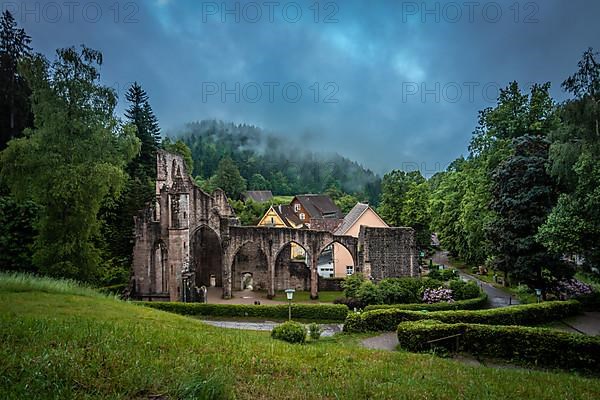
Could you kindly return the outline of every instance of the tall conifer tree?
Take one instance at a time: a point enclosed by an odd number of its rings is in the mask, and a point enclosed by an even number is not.
[[[31,56],[32,47],[30,47],[31,39],[22,28],[18,28],[16,21],[9,11],[5,11],[0,18],[0,150],[4,149],[9,140],[20,135],[25,128],[32,126],[32,116],[29,98],[31,92],[24,78],[18,71],[19,63],[24,59]]]

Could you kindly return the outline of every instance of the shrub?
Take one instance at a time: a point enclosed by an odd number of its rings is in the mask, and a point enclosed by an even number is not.
[[[362,318],[362,313],[349,313],[344,323],[343,330],[345,332],[355,333],[358,332],[366,332],[370,330],[367,326],[364,318]]]
[[[463,300],[475,298],[480,296],[481,291],[477,284],[473,281],[466,282],[461,280],[454,280],[449,282],[449,287],[452,291],[452,296],[454,300]]]
[[[308,330],[311,340],[318,340],[320,337],[322,333],[322,329],[319,325],[315,323],[312,323],[308,325]]]
[[[334,304],[341,304],[345,305],[351,310],[357,310],[365,308],[366,305],[359,299],[357,298],[338,298],[333,301]]]
[[[435,289],[425,289],[423,296],[423,302],[430,304],[444,302],[449,303],[453,302],[452,292],[450,289],[446,289],[442,287]]]
[[[600,292],[594,286],[576,279],[571,279],[567,280],[559,281],[548,289],[548,298],[554,298],[563,300],[574,299],[580,302],[586,311],[593,311],[600,310]],[[538,301],[534,291],[525,285],[518,285],[514,291],[518,300],[522,303],[532,303]]]
[[[521,304],[524,304],[537,302],[537,298],[533,292],[528,286],[523,284],[519,284],[519,285],[515,287],[514,292],[517,298]]]
[[[484,356],[534,364],[540,366],[582,370],[600,372],[600,338],[557,331],[551,329],[516,326],[498,326],[460,323],[456,324],[447,324],[437,321],[426,320],[415,322],[407,322],[399,324],[397,328],[398,338],[402,348],[411,351],[427,351],[432,345],[427,341],[448,338],[448,340],[437,340],[433,346],[443,348],[448,351],[463,351],[478,356]],[[451,337],[455,335],[460,335],[457,340]]]
[[[350,332],[381,331],[394,331],[399,323],[407,321],[414,321],[426,319],[432,319],[448,323],[478,323],[496,325],[531,325],[560,319],[577,314],[581,311],[581,305],[577,300],[521,305],[492,309],[472,311],[468,310],[446,311],[422,312],[390,308],[367,311],[360,314],[350,314],[346,321],[352,316],[353,319],[347,329],[345,324],[344,330]],[[354,315],[359,315],[360,321],[354,320]]]
[[[306,340],[306,331],[305,326],[301,324],[293,321],[288,321],[274,327],[271,333],[271,338],[282,340],[291,343],[304,343]]]
[[[358,291],[357,296],[363,303],[368,304],[383,304],[383,294],[378,286],[369,281],[362,282],[363,283]]]
[[[361,286],[366,280],[363,274],[359,273],[355,273],[347,277],[341,284],[344,294],[346,298],[358,298],[358,292]]]
[[[435,270],[430,270],[428,275],[427,276],[432,279],[443,281],[446,281],[459,279],[459,275],[457,270],[453,269],[443,269],[445,270],[433,269]]]
[[[438,311],[461,310],[476,310],[484,308],[487,304],[487,295],[484,293],[480,293],[479,297],[472,299],[457,301],[450,303],[445,302],[429,304],[423,303],[404,304],[382,305],[371,305],[364,308],[364,311],[369,311],[379,309],[395,309],[419,311]]]
[[[551,289],[551,291],[558,293],[567,298],[572,298],[577,297],[588,296],[593,293],[593,287],[576,279],[570,279],[568,280],[559,281],[554,288]]]
[[[410,303],[414,303],[418,301],[417,290],[413,290],[405,285],[403,281],[399,279],[384,279],[378,284],[383,303],[388,304]],[[369,303],[373,305],[377,303]]]
[[[364,305],[388,304],[411,303],[415,303],[420,301],[425,290],[429,288],[438,288],[444,284],[440,281],[428,278],[390,278],[382,280],[377,286],[370,281],[363,281],[360,287],[356,292],[357,299]]]
[[[175,313],[183,315],[206,316],[229,317],[253,317],[283,319],[288,319],[288,305],[244,305],[222,304],[187,303],[175,302],[138,302],[137,304],[161,310]],[[348,313],[348,308],[343,305],[324,305],[302,304],[292,304],[292,316],[297,319],[335,321],[343,321],[346,317]]]

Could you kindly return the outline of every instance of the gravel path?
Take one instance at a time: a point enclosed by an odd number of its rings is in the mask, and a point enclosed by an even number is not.
[[[203,322],[216,327],[234,329],[261,331],[271,331],[276,326],[280,324],[279,322],[268,321],[260,322],[227,321],[201,320]],[[321,336],[325,337],[329,337],[342,331],[343,324],[319,324],[323,331]]]
[[[477,283],[488,296],[488,303],[491,308],[496,308],[519,304],[518,300],[511,296],[509,292],[498,288],[471,275],[465,273],[457,269],[459,272],[460,277],[466,280],[471,280]],[[451,263],[450,263],[447,251],[437,251],[432,258],[434,263],[444,265],[448,267],[452,267]]]
[[[361,345],[369,349],[395,351],[399,343],[397,335],[395,332],[389,332],[373,337],[365,339],[361,341]]]

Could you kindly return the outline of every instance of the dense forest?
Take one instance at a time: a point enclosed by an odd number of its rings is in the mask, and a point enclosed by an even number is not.
[[[243,190],[270,190],[276,195],[291,195],[307,193],[320,193],[337,190],[370,202],[374,204],[378,203],[380,190],[380,179],[371,171],[352,161],[337,154],[328,155],[312,152],[302,147],[302,143],[294,143],[284,137],[267,134],[259,128],[243,124],[239,125],[212,120],[187,124],[183,131],[174,136],[182,140],[190,148],[193,161],[193,174],[199,182],[205,182],[210,188],[210,180],[215,178],[220,163],[223,158],[230,158],[238,169],[245,182],[230,195],[237,198]]]
[[[181,132],[164,139],[150,99],[140,84],[134,83],[126,94],[126,114],[116,115],[117,97],[114,91],[101,83],[99,70],[104,61],[102,53],[84,46],[59,49],[52,60],[34,52],[29,37],[7,10],[0,19],[0,269],[26,271],[81,280],[100,285],[122,284],[128,281],[131,258],[133,216],[153,199],[156,151],[161,148],[182,154],[197,183],[208,191],[220,186],[226,192],[243,223],[253,224],[268,206],[241,201],[242,193],[248,189],[270,189],[277,195],[328,193],[346,213],[359,201],[369,201],[390,225],[415,227],[419,248],[428,249],[432,231],[438,234],[443,247],[470,266],[484,265],[530,287],[548,287],[576,273],[575,258],[587,272],[598,274],[600,249],[600,65],[593,49],[586,50],[575,71],[561,86],[571,97],[558,105],[550,95],[550,83],[538,84],[526,89],[514,81],[501,91],[496,105],[481,111],[466,157],[459,157],[443,172],[426,179],[417,171],[391,171],[380,178],[368,169],[337,154],[323,155],[252,126],[215,121],[190,122]]]
[[[429,181],[431,228],[439,234],[443,246],[471,265],[485,264],[515,281],[542,288],[554,284],[560,279],[573,277],[576,259],[585,270],[597,276],[600,257],[600,122],[600,66],[597,53],[588,48],[579,63],[577,71],[563,82],[562,87],[572,97],[558,105],[549,94],[550,84],[534,85],[527,92],[515,81],[501,91],[497,105],[480,112],[479,121],[470,144],[468,157],[455,160],[445,172],[433,176]]]

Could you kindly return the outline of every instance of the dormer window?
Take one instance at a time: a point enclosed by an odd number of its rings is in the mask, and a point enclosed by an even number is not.
[[[300,220],[304,221],[305,219],[305,215],[304,213],[300,213],[299,216]]]
[[[300,210],[300,204],[296,203],[295,205],[294,203],[294,212],[299,212]],[[303,219],[302,217],[301,219]]]

